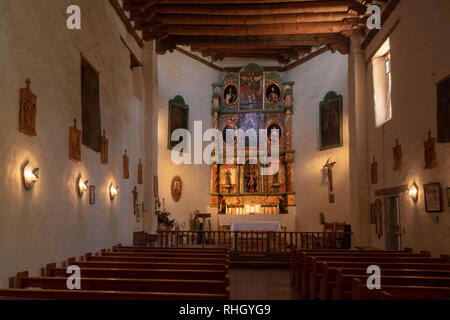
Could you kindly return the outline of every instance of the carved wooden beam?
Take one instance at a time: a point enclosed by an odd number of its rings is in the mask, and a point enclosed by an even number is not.
[[[275,35],[304,34],[338,33],[345,31],[352,31],[352,28],[342,22],[326,22],[324,23],[306,23],[294,24],[272,25],[237,26],[229,26],[203,25],[199,26],[185,25],[184,26],[178,25],[164,26],[164,32],[169,35],[192,36],[215,36],[219,35],[224,36]],[[149,40],[155,36],[145,31],[144,32],[144,39]]]
[[[302,58],[299,60],[282,68],[281,71],[281,72],[285,72],[303,64],[308,61],[330,50],[330,48],[328,45],[319,49],[307,56]]]
[[[131,34],[136,41],[138,45],[142,48],[144,47],[144,43],[142,39],[140,38],[135,29],[130,22],[123,9],[120,5],[118,1],[119,0],[110,0],[110,3],[114,9],[125,26],[125,27],[129,34]]]
[[[237,15],[233,16],[217,15],[200,15],[160,14],[156,14],[151,20],[152,23],[157,22],[166,25],[243,25],[286,24],[298,23],[321,22],[340,22],[346,19],[354,19],[355,17],[345,12],[330,12],[328,13],[315,13],[293,14],[281,14],[268,16],[266,15],[257,15],[241,16]],[[150,22],[145,23],[145,16],[141,14],[131,13],[131,20],[136,21],[136,28],[139,30],[145,29]]]

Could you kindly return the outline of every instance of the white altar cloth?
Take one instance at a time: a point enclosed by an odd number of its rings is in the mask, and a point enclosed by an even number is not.
[[[284,226],[288,227],[295,224],[295,216],[291,214],[280,214],[278,215],[218,215],[218,222],[219,226],[230,226],[230,229],[233,223],[240,222],[279,222],[280,226]]]
[[[271,221],[262,221],[258,222],[254,221],[256,222],[234,222],[231,227],[231,231],[265,231],[280,232],[282,231],[279,222]]]

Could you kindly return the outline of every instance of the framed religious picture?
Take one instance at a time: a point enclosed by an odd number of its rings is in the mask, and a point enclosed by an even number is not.
[[[95,204],[96,198],[95,191],[96,187],[91,185],[89,187],[89,202],[91,205]]]
[[[33,94],[30,88],[31,80],[27,78],[26,83],[27,87],[20,89],[20,114],[19,127],[19,131],[30,136],[36,136],[36,123],[37,109],[36,104],[37,100],[37,96]]]
[[[283,131],[282,126],[278,120],[273,120],[269,121],[266,127],[267,131],[267,139],[269,143],[272,143],[272,135],[272,131],[276,131],[274,132],[273,133],[275,134],[274,137],[278,137],[278,141],[274,141],[276,142],[274,143],[279,142],[277,143],[281,142],[283,135]]]
[[[81,141],[82,133],[81,131],[77,129],[77,122],[75,118],[74,121],[74,126],[69,128],[69,159],[72,160],[77,161],[81,161]]]
[[[282,98],[282,93],[280,84],[276,81],[275,80],[271,80],[266,84],[265,95],[265,102],[271,105],[275,105],[279,104]]]
[[[229,145],[235,144],[237,142],[236,131],[238,129],[235,123],[231,121],[229,121],[222,125],[222,135],[223,143]]]
[[[128,179],[130,178],[129,169],[129,158],[127,154],[127,150],[125,150],[125,154],[123,156],[123,175],[124,179]]]
[[[450,187],[448,188],[447,189],[447,197],[448,207],[450,207]]]
[[[225,85],[223,89],[223,101],[225,105],[230,106],[235,106],[239,99],[238,87],[236,83],[234,81],[230,81],[225,84]]]
[[[108,164],[108,155],[109,141],[106,137],[105,130],[103,130],[102,140],[101,147],[101,164],[106,165]]]
[[[171,185],[171,194],[174,201],[177,202],[180,200],[182,193],[182,181],[180,177],[178,176],[177,176],[173,178]]]
[[[262,109],[263,107],[264,83],[263,85],[264,74],[263,70],[259,66],[255,64],[250,64],[245,68],[241,70],[239,74],[240,90],[239,108],[242,110],[249,110]]]
[[[141,159],[139,159],[138,168],[138,184],[141,185],[143,184],[143,165]]]
[[[426,212],[441,212],[443,211],[442,200],[442,195],[440,183],[432,183],[428,184],[424,184],[424,196]]]
[[[328,92],[324,99],[320,104],[319,111],[319,117],[320,121],[319,125],[320,143],[320,150],[325,150],[344,146],[343,145],[343,125],[342,102],[342,96],[338,95],[334,92],[330,91],[332,92]]]
[[[174,99],[169,101],[169,112],[168,135],[168,149],[171,150],[182,141],[172,141],[172,135],[175,130],[179,129],[183,129],[188,130],[189,128],[189,106],[185,104],[184,99],[180,96],[176,96]]]
[[[159,197],[158,176],[155,175],[154,178],[154,197],[157,198]]]

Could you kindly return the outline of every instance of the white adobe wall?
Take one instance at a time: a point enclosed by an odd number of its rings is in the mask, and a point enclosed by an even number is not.
[[[450,47],[448,36],[450,32],[450,2],[446,0],[423,1],[419,0],[400,1],[400,3],[381,31],[366,50],[366,58],[372,54],[387,32],[400,17],[401,21],[391,36],[392,96],[393,119],[381,127],[375,129],[372,71],[372,67],[369,63],[367,75],[367,103],[369,119],[369,152],[370,160],[375,154],[379,167],[379,183],[371,187],[372,202],[375,200],[373,191],[405,184],[410,185],[415,181],[419,187],[419,199],[416,204],[405,194],[400,195],[400,213],[402,230],[402,246],[411,247],[416,250],[430,250],[433,254],[450,253],[450,214],[445,189],[450,186],[450,143],[441,143],[436,145],[437,161],[437,168],[424,171],[424,149],[423,142],[428,139],[427,132],[431,129],[433,137],[437,137],[436,100],[436,82],[450,74],[450,60],[448,54]],[[425,212],[423,184],[440,181],[443,191],[444,212],[438,214],[440,219],[439,224],[433,224],[432,214]],[[393,171],[393,148],[397,137],[402,147],[403,155],[403,168],[399,171]],[[371,245],[382,249],[385,245],[385,237],[378,239],[375,234],[375,226],[371,226]]]
[[[69,256],[79,256],[89,251],[94,252],[118,243],[131,244],[132,231],[141,226],[136,224],[132,209],[132,189],[137,182],[137,164],[140,157],[145,161],[143,152],[143,83],[141,70],[131,71],[129,67],[129,53],[119,38],[121,34],[138,55],[142,54],[128,34],[108,1],[76,0],[41,0],[2,0],[0,4],[0,69],[3,79],[0,83],[1,108],[0,113],[0,287],[8,287],[8,278],[20,271],[29,270],[32,275],[38,275],[41,267],[48,263],[65,261]],[[82,163],[75,163],[68,159],[68,135],[75,116],[81,127],[81,86],[80,79],[81,67],[80,52],[84,52],[87,57],[100,71],[100,96],[102,125],[106,130],[110,142],[109,165],[100,165],[100,154],[82,146]],[[25,87],[24,80],[29,77],[32,81],[32,91],[38,95],[37,136],[32,138],[19,132],[19,89]],[[19,167],[27,159],[36,163],[42,169],[39,181],[30,193],[23,189]],[[96,188],[96,204],[91,207],[87,193],[81,200],[75,192],[75,179],[81,172]],[[72,4],[80,5],[82,12],[82,31],[69,31],[66,27],[66,8]],[[127,181],[122,180],[122,157],[125,147],[131,159],[130,166],[131,179]],[[108,197],[108,188],[111,181],[118,183],[121,189],[119,197],[112,203]],[[139,192],[144,193],[144,187],[139,185]]]
[[[348,56],[337,53],[333,54],[329,52],[317,57],[302,65],[283,74],[283,80],[295,81],[294,92],[294,112],[292,124],[292,131],[293,147],[296,151],[294,169],[294,189],[296,193],[297,213],[296,230],[303,231],[322,231],[324,227],[320,225],[319,213],[324,212],[326,222],[342,222],[351,223],[353,228],[356,226],[357,221],[351,221],[350,213],[349,170],[348,103],[348,85],[347,81],[348,75]],[[329,91],[334,91],[339,95],[343,95],[343,147],[328,150],[320,151],[319,136],[319,104]],[[330,205],[328,198],[328,183],[322,169],[329,156],[337,163],[333,171],[335,203]]]
[[[213,218],[211,220],[212,229],[217,231],[216,209],[209,207],[210,181],[210,166],[205,164],[199,165],[175,165],[171,159],[171,151],[167,149],[168,133],[168,101],[178,95],[182,96],[189,107],[189,127],[192,137],[194,132],[194,121],[203,121],[203,130],[213,128],[213,120],[211,100],[212,94],[212,84],[220,81],[221,73],[182,54],[176,52],[158,56],[158,83],[159,91],[157,103],[158,111],[158,161],[159,193],[161,200],[165,199],[166,210],[171,212],[171,219],[177,219],[181,226],[184,222],[189,230],[190,214],[197,209],[202,213],[211,213]],[[181,177],[183,188],[181,200],[175,204],[171,195],[171,180],[177,175]],[[191,158],[193,163],[193,153]]]

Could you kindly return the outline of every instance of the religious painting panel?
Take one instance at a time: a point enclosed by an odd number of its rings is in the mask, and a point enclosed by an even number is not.
[[[82,59],[82,111],[83,133],[82,141],[84,145],[97,152],[101,152],[101,124],[100,101],[100,85],[99,74],[86,59]]]
[[[139,159],[138,170],[138,184],[141,185],[143,184],[143,165],[141,161],[141,159]]]
[[[424,168],[427,169],[431,169],[436,167],[437,165],[437,160],[435,146],[436,139],[432,137],[431,131],[429,131],[428,134],[428,140],[424,142],[424,149],[425,147],[424,154],[425,165]]]
[[[77,161],[81,161],[81,138],[82,134],[80,130],[77,129],[76,119],[74,119],[74,126],[69,128],[69,159],[72,160]]]
[[[127,155],[127,150],[125,150],[125,154],[123,156],[123,175],[124,179],[128,179],[130,178],[129,169],[129,157]]]
[[[236,143],[237,142],[237,138],[236,134],[237,134],[236,130],[238,129],[236,124],[232,121],[227,121],[227,122],[223,124],[221,129],[223,142],[226,145],[231,145]]]
[[[227,106],[235,106],[239,100],[239,96],[238,85],[233,81],[228,81],[224,86],[222,95],[223,103]]]
[[[101,164],[106,165],[108,164],[109,158],[109,151],[108,153],[109,145],[109,139],[106,138],[105,130],[103,130],[102,140],[101,153]]]
[[[171,192],[172,198],[175,202],[179,202],[180,199],[182,194],[182,181],[180,177],[179,176],[175,176],[172,180],[171,185]]]
[[[180,96],[176,96],[174,99],[169,101],[169,113],[168,136],[168,149],[171,150],[182,141],[171,141],[171,138],[174,131],[178,129],[183,129],[188,130],[189,126],[189,106],[185,104],[184,99]]]
[[[240,110],[258,110],[263,108],[263,82],[264,74],[262,70],[257,64],[251,64],[248,66],[239,73],[240,85]]]
[[[442,200],[442,195],[440,183],[432,183],[428,184],[424,184],[424,196],[426,212],[441,212],[443,211]]]
[[[335,92],[329,92],[324,99],[320,104],[320,109],[319,113],[320,125],[319,124],[320,132],[320,150],[325,150],[329,149],[343,146],[343,125],[342,102],[342,96],[338,96]]]
[[[449,75],[437,84],[437,112],[438,132],[437,143],[446,143],[450,142],[450,75]]]
[[[30,88],[31,81],[28,78],[26,81],[27,87],[20,89],[20,112],[19,127],[19,131],[30,136],[36,136],[36,127],[37,105],[36,107],[37,100],[37,96],[33,94]]]
[[[270,80],[266,85],[265,92],[265,100],[266,104],[274,106],[275,105],[279,105],[282,100],[282,91],[281,86],[278,82],[274,80]]]
[[[259,130],[261,129],[265,129],[264,113],[258,113],[260,112],[256,113],[247,113],[241,114],[240,119],[240,129],[242,129],[245,133],[249,130],[254,130],[254,132],[256,136],[256,142],[258,145],[253,147],[258,147],[259,143]],[[250,137],[246,136],[245,139],[245,146],[247,149],[250,145]]]
[[[401,169],[402,165],[402,147],[399,145],[398,140],[397,138],[396,140],[396,145],[393,149],[394,163],[394,171],[397,171]]]
[[[234,166],[224,165],[220,167],[220,193],[223,194],[232,194],[238,193],[239,189],[239,166]]]

